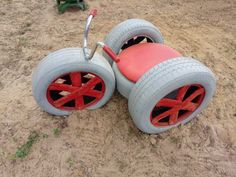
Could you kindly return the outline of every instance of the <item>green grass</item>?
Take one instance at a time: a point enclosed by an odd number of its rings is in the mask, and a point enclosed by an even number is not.
[[[61,130],[58,128],[54,128],[53,131],[54,136],[57,137],[61,134]]]
[[[49,136],[49,135],[45,133],[41,136],[44,138],[48,138]]]
[[[33,131],[29,136],[27,142],[19,147],[16,152],[14,156],[15,160],[17,158],[22,158],[26,157],[29,153],[32,146],[39,138],[39,134],[35,131]]]
[[[69,167],[73,167],[75,164],[76,163],[75,160],[70,157],[71,158],[68,158],[66,162],[68,163]]]
[[[5,154],[5,153],[1,147],[0,149],[0,158],[4,156]]]
[[[18,42],[19,46],[26,47],[28,45],[29,41],[28,39],[24,37],[20,37]]]

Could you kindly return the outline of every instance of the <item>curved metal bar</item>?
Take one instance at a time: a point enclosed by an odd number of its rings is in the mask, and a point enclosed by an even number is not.
[[[97,42],[94,47],[90,52],[89,54],[88,51],[88,35],[90,27],[92,20],[96,15],[97,14],[97,10],[96,9],[92,9],[87,19],[84,33],[83,48],[83,53],[86,60],[91,60],[93,57],[99,45],[100,46],[103,48],[104,48],[105,44],[102,42]]]
[[[83,51],[85,59],[88,60],[89,60],[86,52],[88,43],[88,35],[92,19],[93,19],[93,15],[89,15],[89,18],[88,16],[87,20],[84,33],[83,47]]]
[[[91,23],[91,22],[93,18],[93,17],[94,16],[90,15],[87,20],[84,33],[84,39],[83,43],[84,41],[83,47],[87,48],[87,47],[88,41],[87,43],[88,39],[88,35]]]
[[[92,50],[90,53],[89,56],[86,55],[86,60],[91,60],[93,57],[98,47],[99,46],[103,48],[105,45],[103,42],[97,42],[94,46]],[[86,49],[85,49],[86,50]],[[85,52],[86,52],[86,51]]]

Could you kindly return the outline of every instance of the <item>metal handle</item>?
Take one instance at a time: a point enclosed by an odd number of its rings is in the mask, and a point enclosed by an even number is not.
[[[85,59],[88,60],[89,60],[89,56],[88,58],[86,51],[88,43],[88,35],[92,19],[96,16],[97,12],[97,11],[98,10],[95,9],[91,10],[91,11],[87,19],[87,20],[84,33],[83,47],[83,51]]]
[[[92,51],[89,53],[88,54],[86,50],[89,48],[87,48],[88,42],[88,35],[90,27],[91,22],[93,18],[97,15],[97,10],[95,9],[93,9],[90,13],[87,19],[87,20],[84,33],[83,50],[84,56],[86,60],[91,60],[93,57],[98,47],[99,46],[103,48],[103,49],[107,54],[107,55],[111,57],[111,59],[115,61],[115,62],[119,62],[119,58],[117,56],[112,50],[112,49],[107,46],[102,42],[97,42],[94,47]]]

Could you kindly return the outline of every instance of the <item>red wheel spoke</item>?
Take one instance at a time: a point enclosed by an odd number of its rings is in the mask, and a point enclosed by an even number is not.
[[[173,108],[169,110],[164,112],[164,113],[161,114],[153,118],[152,121],[154,124],[157,123],[162,119],[176,112],[176,109]]]
[[[182,101],[184,97],[190,86],[184,86],[180,88],[176,97],[177,100],[181,100]]]
[[[76,101],[75,105],[76,103],[76,108],[81,109],[84,107],[84,103],[83,96],[78,96],[80,97],[77,97],[75,101]]]
[[[91,79],[83,86],[83,89],[87,89],[85,90],[90,89],[91,89],[97,84],[101,82],[101,79],[96,77],[95,77]]]
[[[54,105],[57,107],[59,107],[72,100],[75,98],[76,98],[77,92],[73,92],[75,93],[72,93],[61,98],[55,101],[54,100]]]
[[[181,108],[182,110],[195,111],[199,105],[200,104],[189,102]]]
[[[97,97],[95,98],[99,98],[103,95],[102,94],[100,91],[94,90],[89,90],[89,91],[84,94],[84,95],[88,96]]]
[[[48,90],[57,90],[72,92],[76,90],[78,88],[69,85],[58,83],[52,83],[48,88]]]
[[[176,110],[170,117],[169,120],[169,125],[172,125],[176,123],[178,118],[178,113],[180,112]]]
[[[181,103],[182,102],[177,100],[166,98],[164,98],[160,100],[156,106],[159,107],[161,106],[166,107],[173,107]]]
[[[201,88],[197,90],[188,97],[184,102],[184,104],[185,104],[192,101],[193,99],[202,94],[204,94],[205,91],[204,88]]]
[[[79,72],[72,72],[74,73],[70,73],[70,77],[72,82],[72,85],[75,86],[80,87],[82,84],[81,78],[82,80],[81,75],[81,73]]]

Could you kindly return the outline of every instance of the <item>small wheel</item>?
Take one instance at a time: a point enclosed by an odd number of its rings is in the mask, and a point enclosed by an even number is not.
[[[163,38],[158,28],[157,28],[151,23],[145,20],[139,19],[129,19],[119,24],[115,27],[112,30],[107,36],[105,40],[105,44],[109,46],[116,54],[118,54],[123,50],[131,46],[136,44],[145,42],[152,43],[164,43]],[[103,55],[109,62],[111,64],[113,63],[112,59],[104,52],[103,51]]]
[[[157,65],[142,76],[135,85],[132,90],[129,97],[129,111],[134,122],[139,129],[147,133],[160,133],[168,130],[173,127],[189,122],[191,120],[207,106],[214,93],[216,85],[214,74],[205,66],[199,62],[190,58],[180,57],[174,59],[168,60]]]
[[[104,105],[110,98],[114,92],[115,84],[115,78],[111,67],[107,61],[101,56],[96,53],[91,61],[86,61],[84,58],[83,53],[81,48],[66,48],[52,53],[43,59],[37,67],[33,74],[32,83],[33,96],[42,109],[49,113],[56,115],[68,115],[69,111],[85,109],[95,109]]]

